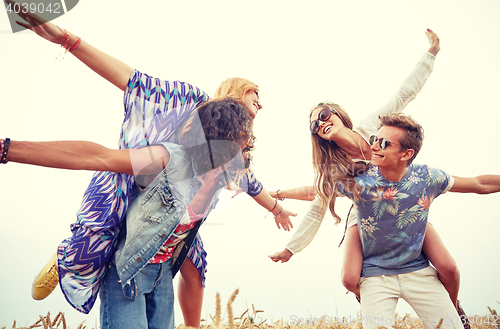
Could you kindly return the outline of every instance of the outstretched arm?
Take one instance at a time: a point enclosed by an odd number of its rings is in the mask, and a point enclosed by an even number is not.
[[[128,81],[133,69],[117,59],[97,49],[80,39],[80,43],[70,52],[91,69],[104,78],[125,92]],[[16,21],[19,25],[31,30],[43,38],[51,42],[62,46],[69,50],[77,42],[78,37],[75,35],[59,28],[53,24],[44,20],[44,19],[29,11],[25,13],[21,10],[18,14],[25,22]],[[11,0],[5,0],[7,4],[15,5],[15,2]]]
[[[131,175],[140,173],[143,174],[155,174],[161,171],[165,165],[169,162],[169,154],[165,147],[161,146],[154,146],[138,149],[126,149],[114,150],[95,143],[83,141],[65,141],[43,142],[11,141],[8,153],[8,161],[47,167],[74,170],[107,171],[124,173]]]
[[[431,30],[427,29],[425,33],[429,41],[430,47],[417,64],[413,70],[406,78],[400,86],[397,91],[389,100],[389,101],[361,121],[356,130],[367,140],[378,131],[380,123],[379,115],[397,113],[402,111],[411,101],[415,99],[417,95],[421,90],[430,76],[433,70],[435,58],[440,49],[440,41],[438,36]]]
[[[294,227],[289,217],[292,216],[297,216],[297,214],[285,209],[275,200],[270,196],[269,191],[268,193],[264,187],[261,192],[257,195],[252,197],[254,200],[270,212],[272,212],[275,217],[275,221],[278,228],[282,227],[284,230],[288,231]]]
[[[320,199],[317,196],[311,203],[308,211],[301,222],[298,228],[284,250],[269,256],[274,262],[286,262],[290,259],[292,255],[302,250],[313,240],[319,229],[327,209],[323,207]]]
[[[304,187],[299,187],[285,190],[269,191],[271,197],[279,200],[288,199],[293,199],[297,200],[310,201],[314,200],[316,194],[315,190],[313,186],[302,186]]]
[[[466,193],[487,194],[493,193],[500,192],[500,175],[484,175],[475,177],[472,178],[454,177],[454,184],[450,190],[450,192]]]

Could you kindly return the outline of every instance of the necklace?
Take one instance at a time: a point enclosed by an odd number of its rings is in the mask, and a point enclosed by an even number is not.
[[[366,158],[364,154],[359,140],[361,136],[360,137],[359,133],[357,133],[358,137],[357,139],[359,148],[360,148],[360,150],[364,160],[367,161],[369,161]]]

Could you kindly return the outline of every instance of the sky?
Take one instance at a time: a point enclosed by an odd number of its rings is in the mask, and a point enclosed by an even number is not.
[[[355,123],[386,102],[429,47],[424,31],[430,27],[440,36],[441,44],[434,71],[417,98],[404,110],[423,125],[426,137],[423,148],[415,161],[439,168],[457,176],[500,174],[498,147],[500,52],[500,2],[494,0],[418,1],[397,0],[319,1],[169,1],[108,1],[86,0],[53,22],[79,36],[92,45],[145,73],[162,79],[187,81],[213,95],[219,83],[234,76],[250,79],[259,85],[262,105],[254,124],[257,140],[254,155],[254,172],[268,190],[284,189],[312,184],[311,146],[308,128],[308,113],[312,106],[326,100],[334,101],[347,110]],[[210,323],[210,314],[215,315],[215,294],[220,292],[224,306],[234,290],[240,289],[233,308],[236,315],[255,305],[266,322],[326,316],[355,317],[360,308],[352,294],[347,295],[340,281],[342,226],[335,226],[332,215],[327,215],[317,236],[309,246],[285,264],[275,264],[266,256],[284,248],[293,233],[277,229],[271,216],[248,196],[223,193],[220,204],[200,230],[208,255],[208,269],[202,317]],[[5,11],[0,11],[0,137],[26,141],[89,140],[116,149],[123,115],[122,92],[90,70],[70,54],[56,60],[62,49],[28,31],[12,34]],[[64,311],[69,325],[76,327],[83,320],[89,328],[98,325],[98,303],[88,315],[80,314],[67,304],[59,288],[44,301],[35,301],[30,297],[33,278],[51,257],[62,240],[70,235],[69,225],[76,220],[75,215],[92,173],[52,169],[9,163],[0,167],[0,253],[2,292],[0,296],[0,326],[29,326],[42,315]],[[500,195],[464,195],[449,193],[434,201],[429,217],[457,263],[461,273],[460,299],[467,314],[486,314],[489,307],[500,309],[499,261]],[[308,207],[308,202],[285,200],[282,206],[299,214],[293,222],[296,228]],[[399,314],[412,313],[410,308],[402,299],[396,308]],[[350,202],[338,201],[338,214],[347,214]],[[176,324],[182,323],[181,311],[176,305]]]

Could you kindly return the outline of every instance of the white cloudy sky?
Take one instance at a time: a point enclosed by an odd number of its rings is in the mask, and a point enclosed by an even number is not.
[[[485,173],[500,174],[498,148],[500,49],[500,2],[494,0],[420,1],[382,0],[336,1],[169,1],[110,1],[84,0],[56,23],[83,37],[86,41],[145,73],[165,79],[189,81],[212,94],[220,82],[231,76],[245,77],[259,84],[263,106],[255,123],[257,142],[254,165],[255,173],[269,190],[311,184],[312,176],[307,114],[311,106],[323,100],[333,100],[348,110],[355,122],[385,102],[428,48],[424,30],[430,27],[440,35],[442,48],[437,58],[434,72],[418,97],[407,109],[426,128],[426,142],[416,161],[446,170],[454,175],[473,176]],[[236,288],[241,289],[234,306],[236,315],[254,304],[268,320],[331,316],[355,316],[360,308],[352,295],[346,295],[339,278],[341,251],[337,246],[342,232],[329,215],[312,244],[286,264],[273,264],[266,256],[283,248],[292,234],[276,230],[273,219],[247,195],[231,200],[226,194],[218,210],[201,230],[208,253],[209,268],[203,313],[205,319],[215,312],[215,294],[220,291],[224,303]],[[62,50],[29,32],[11,34],[5,11],[0,11],[0,112],[0,137],[36,141],[68,139],[93,141],[116,148],[122,116],[122,92],[89,70],[69,54],[63,61],[53,60]],[[98,306],[87,317],[71,309],[58,290],[43,302],[31,300],[30,287],[33,277],[52,255],[58,243],[67,236],[91,173],[38,168],[10,163],[0,168],[0,238],[2,242],[0,279],[3,288],[0,300],[0,326],[10,326],[15,318],[19,326],[29,326],[42,314],[64,311],[72,327],[85,320],[88,326],[94,326],[98,318]],[[488,306],[500,308],[499,262],[500,196],[450,195],[436,199],[430,217],[460,267],[462,281],[460,299],[469,314],[485,314]],[[307,207],[307,203],[287,200],[284,206],[299,213],[293,223],[298,224]],[[347,212],[348,200],[339,202],[340,213]],[[397,312],[410,312],[402,300]],[[178,310],[177,325],[182,321]]]

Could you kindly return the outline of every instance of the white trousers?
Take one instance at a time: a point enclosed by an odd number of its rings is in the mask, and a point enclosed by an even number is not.
[[[381,325],[390,328],[397,322],[404,323],[402,318],[395,319],[396,305],[400,297],[410,304],[418,316],[413,322],[409,323],[410,319],[405,319],[407,324],[422,324],[427,329],[434,329],[442,318],[443,320],[442,329],[464,329],[461,320],[445,288],[437,276],[437,271],[430,266],[421,270],[403,274],[371,277],[361,277],[360,282],[363,329],[374,329]]]

